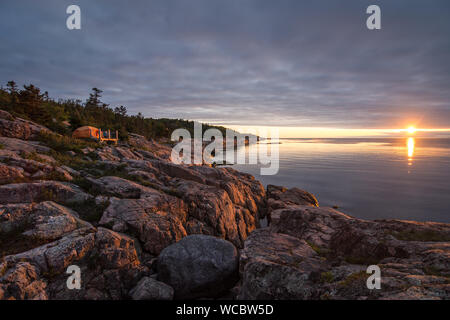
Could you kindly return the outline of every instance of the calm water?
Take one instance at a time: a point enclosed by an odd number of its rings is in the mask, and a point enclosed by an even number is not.
[[[234,165],[235,169],[252,174],[265,185],[272,184],[301,188],[315,194],[321,206],[338,206],[339,210],[356,217],[368,219],[396,218],[410,220],[450,222],[450,139],[408,138],[400,139],[282,139],[279,146],[280,158],[280,170],[276,176],[260,176],[258,165]],[[257,145],[248,147],[248,152],[257,152]]]

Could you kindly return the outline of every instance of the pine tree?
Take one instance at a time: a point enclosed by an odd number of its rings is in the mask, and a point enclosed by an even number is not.
[[[9,81],[6,86],[7,86],[7,91],[9,92],[10,96],[10,101],[9,110],[12,111],[16,111],[15,109],[17,108],[18,104],[18,89],[17,84],[13,81]],[[21,111],[20,109],[19,112]]]
[[[117,106],[114,110],[114,113],[123,117],[126,116],[127,112],[127,111],[126,107],[122,106],[118,107]]]
[[[89,94],[89,98],[86,101],[86,107],[96,107],[100,106],[101,102],[100,100],[103,91],[99,89],[94,87],[92,90],[93,92]]]
[[[52,119],[50,114],[47,109],[43,106],[44,98],[44,94],[41,94],[40,89],[31,84],[29,85],[24,85],[24,90],[21,90],[18,95],[20,109],[24,111],[31,119],[31,120],[48,125],[51,123]]]

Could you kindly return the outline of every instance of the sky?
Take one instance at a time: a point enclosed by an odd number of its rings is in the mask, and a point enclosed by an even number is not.
[[[410,127],[447,129],[450,124],[450,0],[369,0],[306,0],[166,0],[156,1],[70,0],[0,0],[0,84],[13,80],[20,85],[32,83],[49,92],[50,97],[87,99],[92,86],[103,90],[103,101],[113,106],[125,105],[130,114],[142,113],[148,117],[182,118],[237,128],[279,127],[282,136],[377,135],[393,129]],[[381,7],[381,30],[368,30],[366,26],[366,7],[375,3]],[[67,30],[66,25],[66,9],[71,3],[81,7],[81,30]]]

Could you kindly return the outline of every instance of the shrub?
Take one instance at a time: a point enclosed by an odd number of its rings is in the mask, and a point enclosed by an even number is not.
[[[39,162],[43,163],[47,163],[46,162],[43,158],[39,157],[39,155],[35,152],[22,152],[21,155],[22,158]]]
[[[339,285],[345,287],[353,285],[356,283],[365,283],[368,276],[366,272],[365,271],[361,271],[359,272],[350,274],[347,278],[342,281],[339,282]]]
[[[325,283],[329,283],[333,282],[334,278],[334,277],[331,271],[327,271],[329,272],[323,272],[321,273],[320,282]]]
[[[328,255],[331,251],[330,250],[326,248],[322,248],[318,246],[315,245],[309,241],[306,241],[307,243],[319,256],[324,257]]]
[[[38,140],[44,143],[52,149],[59,152],[63,152],[72,151],[80,153],[83,148],[89,147],[93,148],[97,148],[99,147],[98,143],[86,141],[70,137],[70,136],[57,135],[57,134],[45,132],[41,131],[38,136]]]
[[[63,152],[59,152],[52,150],[47,154],[53,157],[59,165],[65,165],[76,170],[86,169],[95,165],[95,161],[92,161],[84,160],[80,154],[78,154],[74,156],[68,155],[67,153]]]

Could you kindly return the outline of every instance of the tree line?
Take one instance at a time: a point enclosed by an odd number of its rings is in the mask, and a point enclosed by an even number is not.
[[[148,138],[169,138],[173,130],[180,128],[185,128],[193,134],[194,122],[181,119],[157,119],[144,117],[142,113],[130,116],[126,107],[121,105],[114,108],[101,101],[103,91],[94,87],[85,102],[79,99],[61,99],[55,100],[49,97],[48,91],[43,91],[32,84],[24,85],[21,90],[14,81],[9,81],[6,86],[0,88],[0,109],[6,110],[15,116],[36,122],[54,131],[64,135],[69,135],[77,128],[83,126],[92,126],[104,129],[118,130],[120,138],[126,140],[130,132],[142,135]],[[203,124],[203,129],[216,128],[225,134],[225,128]]]

